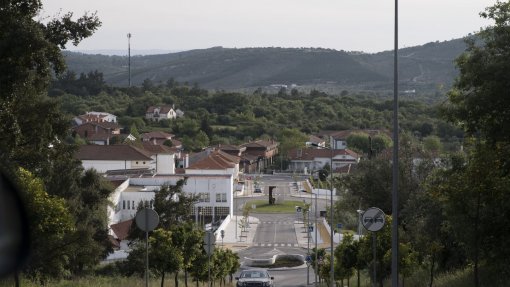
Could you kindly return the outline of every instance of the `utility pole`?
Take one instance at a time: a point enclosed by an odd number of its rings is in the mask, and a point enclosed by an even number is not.
[[[394,9],[395,7],[394,22],[394,92],[393,115],[393,165],[392,176],[393,180],[392,185],[392,228],[391,232],[392,244],[391,255],[392,261],[391,274],[392,287],[398,287],[398,275],[399,271],[398,260],[398,244],[399,240],[398,227],[398,202],[399,204],[398,193],[399,170],[398,163],[399,159],[398,155],[399,145],[399,135],[398,112],[399,107],[398,100],[398,0],[395,0]]]
[[[130,41],[132,34],[130,33],[127,34],[128,42],[128,87],[131,87],[131,70],[130,53]]]

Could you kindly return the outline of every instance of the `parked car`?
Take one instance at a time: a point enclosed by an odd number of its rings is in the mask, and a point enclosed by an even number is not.
[[[264,269],[248,269],[242,271],[239,276],[235,278],[237,281],[236,287],[274,287],[273,283],[274,277],[271,277],[268,272]]]

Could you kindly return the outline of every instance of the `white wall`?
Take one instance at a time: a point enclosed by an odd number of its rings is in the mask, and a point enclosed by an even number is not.
[[[132,168],[131,166],[131,162],[122,160],[117,161],[95,160],[82,160],[82,164],[84,169],[88,169],[93,168],[98,172],[100,173],[104,173],[108,170],[130,169]]]
[[[108,226],[119,222],[119,218],[117,218],[117,213],[120,211],[118,203],[121,197],[122,192],[129,186],[129,179],[127,179],[127,180],[117,187],[112,194],[110,194],[109,198],[108,198],[112,205],[108,205],[107,208],[108,222]],[[110,232],[112,232],[111,229]]]
[[[122,192],[116,207],[119,211],[116,216],[117,222],[122,221],[128,220],[135,217],[138,206],[140,202],[145,201],[149,202],[154,199],[155,193],[154,191],[141,191],[137,192],[133,191],[126,192]]]
[[[156,156],[155,154],[156,170],[157,174],[167,175],[170,174],[175,174],[175,162],[174,158],[175,158],[174,154],[157,154]]]
[[[183,187],[183,191],[187,193],[191,193],[195,194],[200,193],[210,193],[210,202],[200,202],[195,206],[214,206],[218,207],[220,206],[229,207],[230,212],[228,213],[232,214],[233,203],[232,205],[234,186],[234,179],[232,175],[228,176],[223,175],[210,175],[209,176],[199,175],[195,176],[191,175],[185,175],[188,176],[187,184]],[[177,181],[183,178],[183,176],[159,176],[157,177],[132,178],[130,181],[131,185],[150,186],[160,186],[166,184],[175,185]],[[216,202],[216,193],[226,193],[226,197],[227,202]]]

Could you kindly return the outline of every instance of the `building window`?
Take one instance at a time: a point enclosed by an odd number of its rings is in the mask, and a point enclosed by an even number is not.
[[[132,209],[136,209],[134,199],[132,202]]]
[[[136,164],[139,164],[138,160],[137,162],[136,160]]]
[[[126,203],[124,199],[123,201],[123,205],[122,209],[125,210],[126,208]]]
[[[144,166],[146,163],[144,160],[143,162]]]
[[[127,204],[127,209],[131,209],[130,203],[132,202],[128,201]]]
[[[210,202],[210,194],[208,193],[199,193],[199,200],[197,201],[202,202]]]
[[[226,193],[217,193],[216,196],[216,202],[227,202],[227,198]]]

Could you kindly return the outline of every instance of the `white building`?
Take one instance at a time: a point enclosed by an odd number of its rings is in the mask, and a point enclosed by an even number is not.
[[[154,121],[158,121],[166,119],[169,120],[174,119],[178,116],[172,106],[167,105],[163,105],[161,106],[151,106],[147,109],[145,118],[148,120]]]
[[[359,163],[360,157],[358,154],[353,151],[347,149],[337,150],[306,148],[308,149],[297,149],[289,151],[288,157],[290,161],[289,166],[289,170],[300,172],[307,172],[316,171],[324,168],[325,164],[330,165],[332,160],[332,170],[336,173],[340,173],[349,172],[351,167]]]
[[[175,159],[173,151],[169,148],[165,146],[150,146],[153,148],[139,148],[132,145],[82,145],[74,157],[82,161],[82,165],[84,169],[88,169],[92,168],[101,173],[115,172],[119,173],[137,170],[142,171],[146,171],[151,173],[168,174],[175,174]]]

